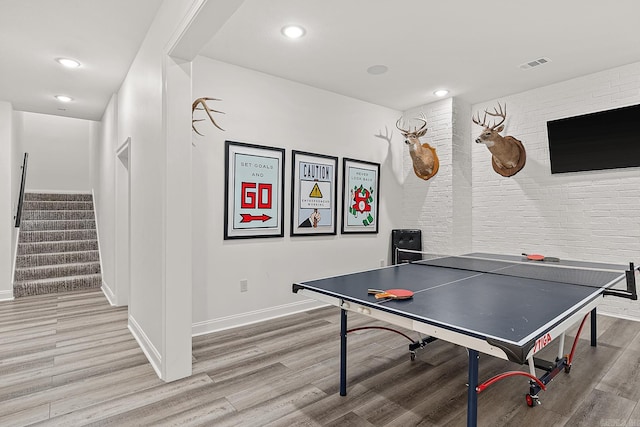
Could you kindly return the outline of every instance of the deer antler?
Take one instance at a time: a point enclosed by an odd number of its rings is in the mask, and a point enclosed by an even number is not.
[[[490,129],[493,129],[500,125],[505,121],[506,117],[506,102],[504,108],[504,112],[499,102],[498,105],[499,111],[494,106],[494,113],[491,113],[485,110],[485,112],[491,116],[496,117],[500,117],[503,119],[499,122],[493,124]]]
[[[477,118],[472,115],[472,121],[476,124],[486,128],[490,130],[493,130],[504,122],[506,118],[506,102],[504,108],[504,112],[502,106],[498,103],[499,110],[494,107],[494,112],[492,113],[485,109],[483,119],[481,124],[480,121],[480,116],[478,111]],[[494,117],[500,117],[503,119],[499,122],[495,124],[495,120],[491,126],[486,123],[487,115]]]
[[[211,113],[218,113],[225,114],[224,112],[216,110],[210,109],[206,103],[206,101],[220,101],[220,99],[207,97],[202,97],[195,100],[192,105],[192,117],[195,110],[204,110],[207,114],[211,122],[220,130],[224,131],[215,121]],[[205,119],[192,119],[192,129],[199,135],[203,136],[195,127],[195,122],[202,121]]]
[[[487,127],[486,123],[485,125],[486,119],[486,117],[487,113],[485,109],[484,119],[483,117],[482,123],[480,123],[480,116],[478,111],[477,114],[477,119],[476,116],[472,116],[472,121],[476,124],[483,127]]]
[[[397,129],[401,131],[402,133],[406,133],[405,134],[410,132],[410,130],[406,129],[403,128],[404,122],[402,117],[401,117],[397,120],[396,125]]]
[[[404,129],[400,126],[404,126],[404,124],[403,117],[400,117],[396,123],[396,126],[402,133],[407,134],[416,134],[420,132],[426,128],[427,124],[426,117],[425,119],[424,113],[420,113],[420,117],[415,117],[412,119],[417,120],[424,122],[420,128],[415,127],[413,131],[411,130],[409,125],[409,129]]]

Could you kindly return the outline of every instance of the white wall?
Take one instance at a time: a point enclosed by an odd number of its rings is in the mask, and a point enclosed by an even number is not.
[[[162,295],[161,288],[163,281],[163,206],[164,196],[162,187],[165,159],[162,132],[162,95],[161,52],[154,57],[150,50],[158,50],[156,36],[148,34],[118,94],[118,140],[123,141],[131,135],[130,160],[132,164],[131,189],[131,280],[135,285],[131,287],[129,306],[129,321],[142,344],[147,346],[148,356],[156,368],[160,370],[162,341]]]
[[[24,150],[29,153],[29,160],[27,186],[27,190],[62,191],[76,191],[87,192],[91,190],[90,162],[90,146],[92,135],[92,121],[42,114],[22,112],[23,128],[22,142]]]
[[[318,305],[292,293],[291,286],[293,282],[380,266],[380,261],[389,262],[391,229],[400,225],[402,214],[401,170],[394,171],[392,166],[405,147],[397,132],[391,146],[384,140],[374,136],[387,126],[391,130],[400,112],[199,56],[193,63],[193,97],[220,97],[223,101],[209,104],[227,114],[216,116],[217,121],[226,131],[222,132],[207,121],[199,122],[197,126],[203,137],[194,134],[193,161],[193,311],[194,333],[201,333],[283,314]],[[340,235],[340,214],[336,236],[290,237],[291,153],[293,149],[340,157],[338,195],[342,192],[342,157],[348,157],[381,163],[381,175],[379,233],[375,235]],[[285,177],[285,238],[223,240],[224,216],[224,139],[242,142],[284,148],[286,152]],[[240,282],[248,279],[248,292],[240,293]]]
[[[504,135],[512,135],[522,141],[527,150],[527,163],[523,170],[511,178],[501,177],[493,171],[490,162],[490,154],[484,145],[469,142],[473,147],[473,250],[514,254],[523,252],[538,253],[572,259],[593,259],[618,263],[639,262],[640,255],[640,168],[632,168],[559,174],[550,174],[550,168],[546,121],[640,103],[640,62],[514,95],[501,98],[500,102],[508,104],[508,115]],[[607,297],[603,311],[640,318],[640,304]],[[473,106],[473,112],[497,105],[495,100]],[[481,130],[469,120],[474,139]],[[603,141],[602,150],[608,149]]]
[[[189,140],[167,141],[166,122],[172,118],[172,114],[167,114],[168,107],[164,83],[165,72],[169,62],[167,54],[174,33],[193,7],[200,2],[187,0],[167,0],[162,4],[118,93],[117,106],[117,140],[121,143],[130,137],[131,141],[129,152],[130,170],[130,245],[131,253],[130,262],[129,325],[158,374],[165,380],[176,379],[191,374],[191,343],[190,339],[191,307],[167,296],[167,289],[178,289],[185,285],[184,294],[190,296],[190,286],[181,282],[167,281],[167,273],[178,260],[166,256],[167,250],[166,242],[167,228],[166,206],[173,201],[167,198],[167,144],[190,144]],[[184,106],[185,111],[189,111],[190,106],[188,101]],[[183,126],[188,131],[190,122],[186,121]]]
[[[9,299],[13,298],[13,292],[11,278],[12,278],[14,230],[13,191],[13,155],[15,136],[13,128],[13,111],[12,106],[9,102],[0,101],[0,142],[2,145],[0,152],[0,300]]]
[[[130,219],[129,204],[129,140],[127,139],[118,148],[118,157],[115,163],[115,225],[114,246],[115,256],[114,260],[115,266],[115,282],[111,288],[114,294],[113,299],[115,304],[120,305],[127,305],[129,300],[129,291],[130,287],[129,268],[130,253],[129,242],[129,223]]]
[[[91,178],[99,237],[103,287],[105,294],[113,304],[117,303],[116,296],[115,265],[115,152],[118,144],[117,135],[117,96],[113,94],[106,108],[98,128],[98,136],[91,146]]]
[[[16,215],[19,201],[20,190],[22,175],[22,167],[24,160],[24,152],[22,142],[23,121],[21,112],[13,111],[13,118],[12,155],[13,156],[12,165],[12,205],[11,209],[14,215]],[[18,228],[14,228],[12,235],[12,254],[16,254],[16,249],[18,237]],[[12,260],[15,265],[15,256]]]

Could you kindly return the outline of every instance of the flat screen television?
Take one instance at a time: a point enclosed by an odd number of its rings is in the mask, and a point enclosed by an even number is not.
[[[633,167],[640,167],[640,105],[626,107],[555,120],[547,122],[547,129],[549,145],[551,169],[552,174],[560,173]]]

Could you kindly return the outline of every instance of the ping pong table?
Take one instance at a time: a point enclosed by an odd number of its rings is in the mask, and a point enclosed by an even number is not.
[[[354,312],[426,335],[409,346],[412,360],[416,349],[440,339],[468,348],[467,426],[477,425],[477,395],[495,382],[508,377],[521,375],[529,378],[529,391],[525,400],[530,407],[539,403],[538,394],[561,371],[570,372],[573,355],[582,327],[589,316],[591,320],[591,345],[596,347],[596,308],[606,296],[615,296],[637,300],[636,284],[639,267],[601,263],[561,260],[554,262],[530,261],[523,257],[482,253],[472,253],[459,256],[419,256],[417,261],[360,272],[293,284],[293,292],[340,308],[341,329],[340,340],[340,395],[345,396],[347,391],[347,312]],[[521,370],[506,372],[480,383],[478,372],[480,352],[530,367],[528,373]],[[377,299],[367,291],[372,288],[381,289],[404,288],[414,292],[413,297],[405,300]],[[559,347],[556,361],[539,360],[535,355],[556,340]],[[581,322],[570,355],[564,352],[565,331]],[[545,373],[538,378],[536,369]]]

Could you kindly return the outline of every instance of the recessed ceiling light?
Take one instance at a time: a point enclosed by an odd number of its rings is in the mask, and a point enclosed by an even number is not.
[[[68,68],[76,68],[80,67],[81,64],[77,61],[73,59],[67,58],[57,58],[56,61],[60,64]]]
[[[446,96],[449,92],[450,91],[443,89],[439,89],[441,90],[436,90],[434,93],[434,95],[438,97],[442,97]]]
[[[55,97],[58,101],[63,102],[69,102],[73,100],[74,99],[68,96],[62,95],[56,95]]]
[[[294,39],[300,38],[304,36],[306,32],[306,31],[303,27],[296,25],[288,25],[284,27],[283,27],[281,31],[283,35],[289,38]]]
[[[374,65],[370,67],[367,70],[368,73],[373,75],[377,75],[385,73],[388,71],[388,67],[384,65]]]

